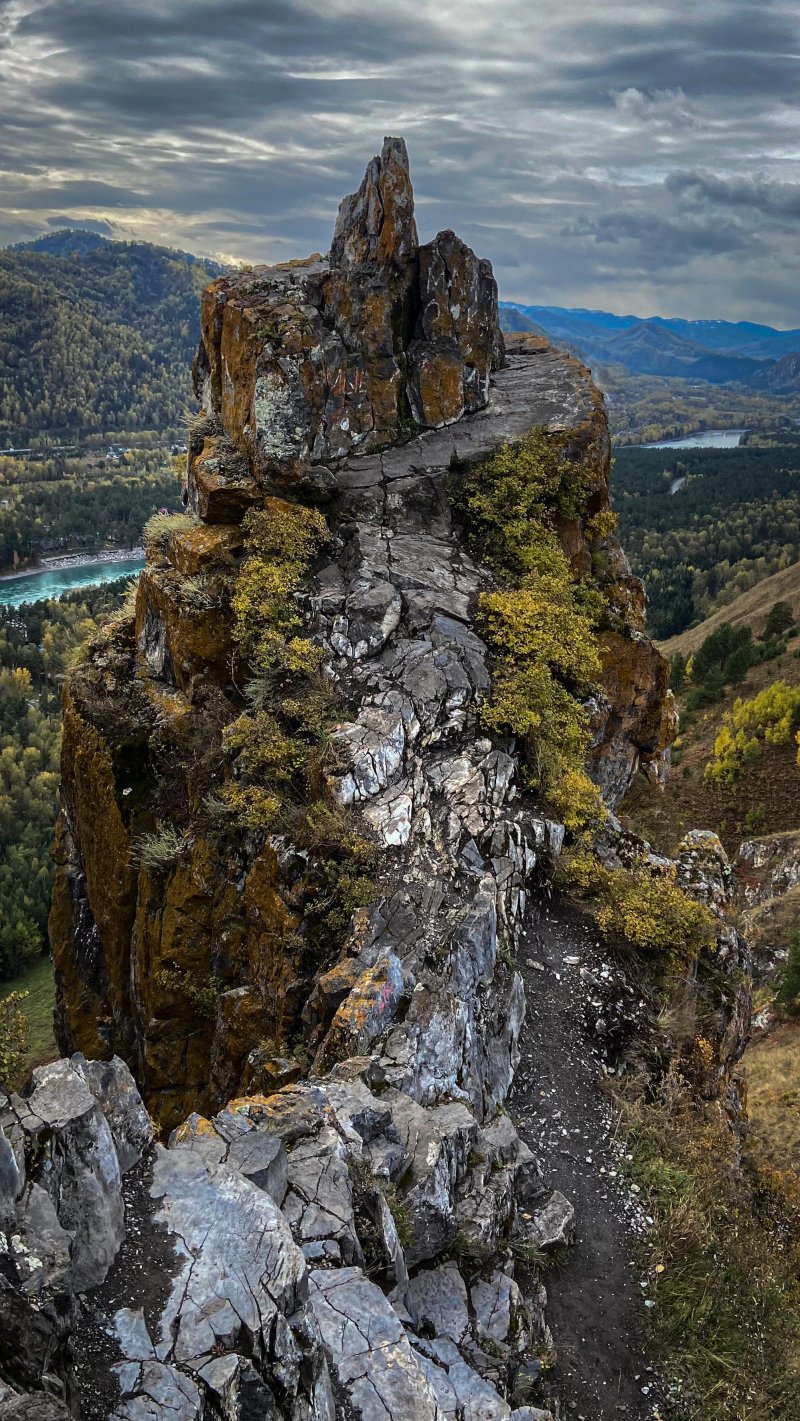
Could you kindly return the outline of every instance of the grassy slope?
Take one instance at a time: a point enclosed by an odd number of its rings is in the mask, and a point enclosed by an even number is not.
[[[751,1128],[768,1160],[779,1169],[790,1167],[800,1171],[800,1022],[788,1022],[754,1043],[747,1051],[745,1061],[748,1089],[748,1112]]]
[[[718,832],[728,852],[733,854],[747,831],[745,823],[747,812],[763,808],[763,821],[751,833],[768,834],[796,828],[800,822],[800,773],[795,762],[796,745],[768,747],[754,765],[744,767],[734,787],[703,784],[703,774],[724,714],[739,696],[750,697],[777,679],[800,685],[800,639],[794,637],[784,655],[750,669],[740,686],[728,688],[724,699],[688,717],[684,716],[677,758],[664,790],[639,777],[621,806],[621,816],[659,848],[670,853],[685,832],[692,828],[708,828]],[[702,624],[700,641],[706,636],[716,617]],[[759,591],[758,587],[746,594],[749,598]]]
[[[0,998],[13,991],[28,992],[28,997],[23,1005],[29,1024],[29,1047],[26,1073],[35,1066],[54,1059],[58,1054],[53,1031],[54,986],[53,965],[49,955],[38,959],[27,967],[18,977],[0,984]]]
[[[761,635],[767,614],[776,601],[786,601],[791,605],[796,615],[800,615],[800,562],[767,578],[742,594],[698,625],[660,644],[661,651],[669,657],[677,653],[688,655],[697,651],[703,640],[725,622],[735,626],[743,624],[752,627],[754,639]]]

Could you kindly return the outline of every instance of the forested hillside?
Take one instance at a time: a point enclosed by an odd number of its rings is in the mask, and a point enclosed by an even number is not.
[[[664,639],[678,634],[768,576],[796,562],[800,553],[800,440],[768,448],[708,449],[664,449],[620,448],[616,453],[613,477],[614,501],[620,515],[620,536],[636,573],[644,578],[649,596],[649,629],[656,638]]]
[[[110,459],[95,455],[28,461],[0,455],[0,572],[11,571],[18,560],[36,560],[42,553],[91,552],[110,546],[131,547],[139,543],[144,525],[152,513],[164,506],[174,510],[180,503],[180,480],[167,450],[132,450]]]
[[[54,869],[51,851],[58,796],[61,725],[59,682],[77,648],[96,632],[96,621],[112,612],[121,602],[129,583],[124,580],[67,594],[59,602],[41,601],[18,608],[0,607],[0,981],[9,978],[42,953],[46,943],[46,927]]]
[[[145,243],[104,243],[64,256],[18,249],[0,251],[0,446],[22,445],[46,434],[73,441],[92,432],[175,430],[190,401],[188,370],[198,337],[198,295],[218,268],[184,254]]]

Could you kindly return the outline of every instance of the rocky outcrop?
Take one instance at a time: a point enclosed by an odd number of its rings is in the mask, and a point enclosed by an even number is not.
[[[762,984],[773,981],[787,961],[791,937],[800,918],[800,832],[789,832],[748,839],[741,843],[733,862],[734,899],[739,912],[740,926],[754,950],[757,980]]]
[[[525,1304],[514,1276],[514,1250],[559,1244],[571,1233],[568,1201],[518,1210],[519,1189],[532,1206],[541,1193],[536,1164],[502,1109],[517,1064],[525,1001],[514,959],[533,892],[561,848],[565,830],[527,790],[515,741],[485,734],[479,711],[491,685],[491,659],[476,622],[477,597],[491,578],[469,554],[450,501],[451,486],[505,443],[540,428],[587,471],[585,507],[557,531],[577,577],[594,567],[608,597],[605,681],[592,706],[593,771],[614,803],[640,764],[661,762],[669,737],[664,664],[643,633],[643,597],[612,535],[595,531],[608,506],[609,439],[602,402],[583,367],[533,338],[502,349],[491,268],[448,231],[419,246],[404,145],[390,138],[340,212],[330,256],[222,277],[205,292],[194,383],[205,408],[190,432],[186,519],[151,544],[133,619],[122,616],[94,646],[66,689],[63,797],[52,930],[62,1050],[127,1060],[170,1148],[148,1147],[128,1186],[109,1175],[105,1253],[82,1274],[77,1236],[71,1242],[72,1291],[94,1286],[94,1316],[114,1316],[111,1348],[86,1324],[76,1342],[86,1415],[292,1416],[536,1418],[523,1382],[548,1339],[538,1296]],[[277,516],[298,504],[324,506],[330,538],[293,605],[341,709],[307,789],[349,840],[355,832],[370,845],[370,891],[336,931],[322,912],[330,887],[323,847],[294,831],[290,812],[269,833],[227,816],[221,790],[236,780],[225,752],[234,718],[269,703],[275,684],[254,676],[236,648],[231,600],[246,547],[241,521],[252,506]],[[120,1192],[140,1231],[121,1242]]]
[[[190,500],[199,512],[215,512],[209,505],[209,460],[215,461],[215,478],[240,485],[239,499],[246,499],[249,475],[322,498],[336,487],[326,462],[390,445],[415,428],[441,428],[486,405],[491,371],[503,363],[503,344],[497,317],[497,291],[490,264],[477,258],[452,232],[442,232],[430,244],[419,246],[405,144],[401,139],[386,139],[381,155],[370,163],[359,191],[341,203],[329,257],[254,269],[246,274],[217,279],[204,293],[201,308],[202,341],[194,367],[195,391],[207,413],[219,419],[224,435],[199,449],[190,465]]]

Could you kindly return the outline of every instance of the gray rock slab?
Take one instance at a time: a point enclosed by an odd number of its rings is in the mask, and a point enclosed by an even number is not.
[[[72,1283],[77,1292],[103,1281],[125,1235],[120,1166],[112,1133],[101,1107],[82,1076],[64,1059],[33,1071],[33,1090],[25,1101],[26,1113],[21,1126],[35,1138],[40,1136],[48,1158],[48,1168],[39,1173],[55,1207],[60,1224],[72,1237]]]
[[[456,1263],[451,1261],[436,1268],[420,1271],[409,1283],[407,1294],[407,1304],[412,1315],[416,1317],[417,1328],[431,1330],[435,1335],[448,1337],[457,1345],[461,1344],[470,1333],[470,1321],[467,1289]]]
[[[331,1369],[334,1388],[346,1397],[351,1414],[361,1421],[412,1421],[439,1421],[439,1412],[435,1395],[420,1363],[415,1356],[399,1318],[379,1288],[367,1279],[358,1267],[329,1271],[316,1270],[310,1274],[310,1299]]]
[[[292,1239],[290,1228],[271,1196],[225,1164],[211,1165],[193,1152],[181,1149],[166,1151],[157,1146],[151,1195],[158,1203],[155,1221],[164,1225],[172,1236],[179,1264],[154,1338],[158,1359],[186,1365],[221,1347],[234,1351],[239,1344],[248,1352],[255,1347],[269,1357],[271,1332],[278,1312],[292,1314],[305,1295],[306,1265],[301,1252]]]
[[[109,1061],[89,1061],[80,1052],[71,1057],[70,1064],[83,1079],[98,1103],[110,1127],[117,1153],[121,1172],[125,1173],[142,1158],[154,1138],[154,1127],[128,1067],[117,1055]]]
[[[575,1210],[569,1200],[556,1189],[544,1204],[535,1210],[529,1228],[532,1235],[541,1248],[545,1250],[568,1244],[572,1241],[574,1232]]]

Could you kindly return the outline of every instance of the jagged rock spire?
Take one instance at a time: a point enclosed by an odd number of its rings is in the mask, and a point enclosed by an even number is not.
[[[405,140],[398,137],[386,137],[380,154],[371,159],[358,191],[343,199],[339,208],[330,254],[331,266],[346,268],[373,262],[384,265],[390,262],[402,267],[417,255],[418,238],[414,214],[414,199]]]
[[[414,424],[423,429],[443,427],[488,404],[491,372],[503,363],[503,344],[498,322],[497,289],[491,266],[449,231],[419,246],[406,145],[401,137],[388,137],[368,166],[359,189],[341,202],[329,257],[263,267],[216,280],[204,293],[201,310],[201,344],[194,364],[195,390],[223,442],[190,448],[188,484],[191,507],[204,518],[219,518],[222,507],[243,510],[251,498],[250,480],[261,486],[268,482],[314,497],[330,490],[329,464],[355,453],[370,453],[407,436]]]

